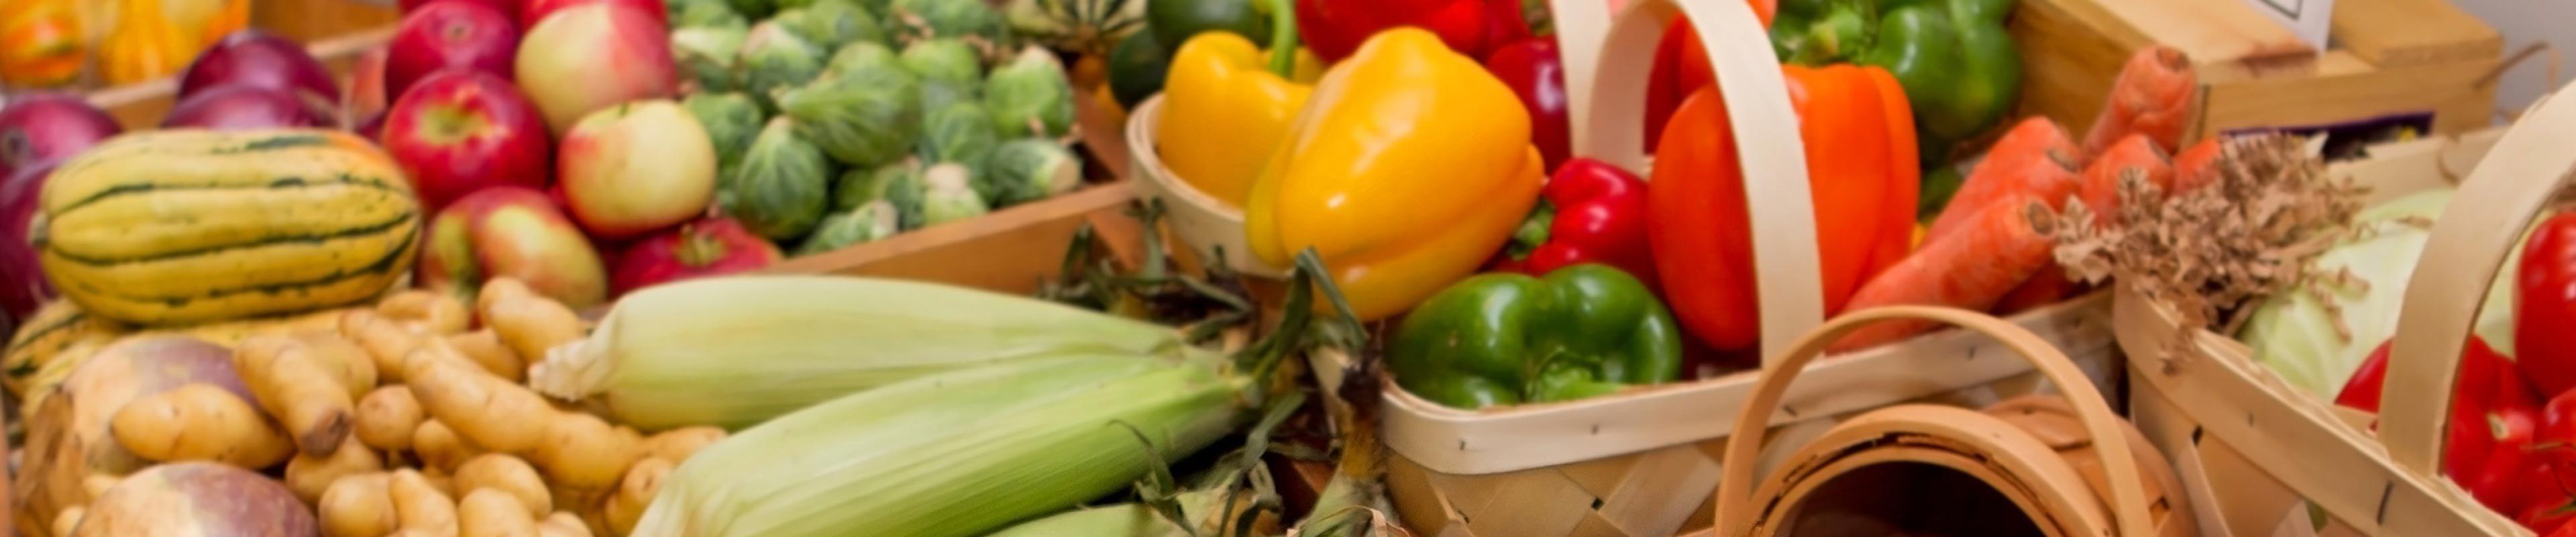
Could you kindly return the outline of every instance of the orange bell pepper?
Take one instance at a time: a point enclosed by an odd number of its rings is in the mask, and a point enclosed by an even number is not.
[[[1783,66],[1788,92],[1798,115],[1816,221],[1822,288],[1827,315],[1838,314],[1860,284],[1903,258],[1911,247],[1919,176],[1910,106],[1894,78],[1882,68],[1847,65],[1819,67]],[[1668,301],[1687,330],[1721,351],[1751,348],[1758,342],[1759,321],[1745,193],[1729,118],[1721,95],[1714,86],[1703,86],[1681,102],[1658,142],[1656,164],[1649,183],[1650,239]]]

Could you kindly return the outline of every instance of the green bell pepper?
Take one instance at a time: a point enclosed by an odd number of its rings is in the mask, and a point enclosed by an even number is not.
[[[1509,272],[1476,275],[1447,287],[1412,310],[1402,322],[1388,350],[1388,360],[1402,387],[1418,396],[1447,406],[1470,409],[1521,403],[1573,400],[1615,392],[1626,385],[1668,382],[1679,378],[1681,367],[1680,337],[1673,317],[1649,288],[1632,276],[1606,265],[1586,264],[1557,269],[1542,278]]]
[[[1927,164],[1946,162],[1956,144],[1976,137],[2011,111],[2017,99],[2022,73],[2021,59],[2003,20],[2012,10],[2013,0],[1781,0],[1771,35],[1775,50],[1784,62],[1800,64],[1856,63],[1884,67],[1900,82],[1911,104],[1922,150],[1920,154]]]

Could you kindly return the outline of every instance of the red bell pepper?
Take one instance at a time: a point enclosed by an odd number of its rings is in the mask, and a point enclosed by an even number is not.
[[[1512,89],[1518,96],[1531,118],[1531,142],[1540,152],[1546,169],[1555,170],[1566,161],[1570,152],[1570,137],[1563,63],[1558,47],[1553,38],[1533,38],[1510,43],[1496,50],[1485,61],[1485,68]]]
[[[1419,27],[1435,34],[1453,50],[1474,58],[1483,58],[1500,46],[1529,37],[1530,33],[1522,14],[1521,0],[1298,0],[1295,13],[1298,34],[1311,51],[1326,61],[1338,61],[1353,54],[1366,39],[1380,31],[1403,26]]]
[[[1542,192],[1542,202],[1516,235],[1511,250],[1496,269],[1542,276],[1562,267],[1589,262],[1617,267],[1651,286],[1658,281],[1647,238],[1647,185],[1642,179],[1612,165],[1588,158],[1576,158],[1559,167]]]
[[[1893,77],[1877,67],[1838,65],[1814,68],[1787,65],[1782,68],[1804,143],[1814,213],[1826,315],[1838,313],[1861,283],[1902,259],[1910,248],[1919,179],[1911,111]],[[1650,240],[1669,304],[1692,334],[1718,351],[1754,347],[1759,331],[1745,193],[1728,114],[1715,86],[1702,87],[1681,105],[1657,146],[1657,161],[1649,184]]]
[[[1657,45],[1647,88],[1645,135],[1649,148],[1660,138],[1665,125],[1684,99],[1699,88],[1713,84],[1713,67],[1695,32],[1691,31],[1687,19],[1677,17],[1668,24]],[[1771,26],[1776,10],[1777,0],[1747,0],[1766,29]]]
[[[2576,334],[2576,213],[2552,215],[2539,226],[2524,245],[2517,278],[2515,343],[2517,348],[2517,363],[2526,377],[2546,396],[2555,396],[2576,387],[2576,341],[2570,341],[2571,334]]]
[[[2555,472],[2533,472],[2545,457],[2534,457],[2535,437],[2541,421],[2539,399],[2511,361],[2493,351],[2483,340],[2472,336],[2463,350],[2451,404],[2442,471],[2484,505],[2500,513],[2523,514],[2532,504],[2549,500],[2546,495],[2555,484]],[[2336,397],[2335,403],[2377,413],[2385,379],[2390,343],[2384,342],[2373,351]]]

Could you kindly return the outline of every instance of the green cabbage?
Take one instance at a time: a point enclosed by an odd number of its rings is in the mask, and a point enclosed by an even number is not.
[[[914,79],[885,53],[884,60],[868,60],[868,49],[884,51],[882,46],[864,42],[852,44],[836,54],[832,69],[811,84],[782,93],[779,103],[783,113],[796,119],[802,132],[836,160],[855,167],[872,167],[896,160],[910,151],[920,133],[922,113]]]
[[[772,22],[762,23],[753,27],[742,47],[739,67],[741,71],[740,87],[758,99],[773,99],[778,92],[813,81],[822,70],[828,51]]]
[[[892,17],[908,30],[906,34],[918,38],[948,37],[966,39],[980,39],[988,43],[1002,43],[1009,36],[1003,15],[983,0],[892,0],[890,7]]]
[[[838,1],[814,3],[810,6],[781,12],[771,21],[825,49],[836,49],[852,43],[864,42],[883,43],[888,39],[876,15],[854,4]]]
[[[739,162],[767,120],[755,101],[744,94],[725,92],[721,93],[695,93],[684,99],[682,104],[704,127],[716,151],[720,168],[732,166]]]
[[[2360,212],[2355,221],[2374,230],[2357,239],[2348,239],[2317,257],[2312,266],[2323,271],[2344,270],[2366,284],[2367,290],[2343,289],[2333,298],[2352,337],[2339,336],[2334,315],[2309,293],[2293,292],[2274,295],[2258,305],[2237,336],[2254,350],[2256,359],[2294,387],[2331,401],[2373,348],[2393,336],[2409,277],[2419,259],[2429,230],[2400,220],[2428,221],[2439,216],[2454,191],[2441,188],[2392,200]],[[2500,353],[2512,357],[2512,284],[2517,263],[2508,261],[2481,308],[2474,332]]]
[[[1081,161],[1070,151],[1052,140],[1031,138],[1012,141],[1002,145],[988,156],[984,166],[976,176],[981,181],[977,185],[994,207],[1005,207],[1042,199],[1071,190],[1081,183]]]
[[[994,120],[980,105],[969,102],[959,102],[932,111],[924,117],[923,134],[919,141],[918,154],[925,162],[980,163],[1000,145],[1003,138],[994,128]]]
[[[1042,48],[1029,47],[1008,63],[997,67],[989,74],[984,89],[984,105],[997,121],[997,127],[1010,136],[1036,135],[1046,137],[1063,137],[1071,131],[1073,120],[1073,92],[1062,65],[1054,54]]]
[[[980,216],[989,212],[989,207],[971,186],[971,169],[960,163],[941,163],[926,169],[922,175],[926,191],[922,200],[924,225],[933,225]]]
[[[954,83],[967,87],[973,87],[982,83],[983,69],[980,56],[973,46],[960,39],[948,38],[938,38],[918,41],[907,46],[900,52],[900,60],[908,70],[924,81],[940,81]]]
[[[805,239],[795,250],[793,255],[802,256],[834,250],[851,245],[874,241],[893,235],[898,231],[897,212],[890,203],[881,200],[867,203],[851,211],[825,217],[812,235]]]
[[[740,27],[684,27],[673,32],[670,40],[673,56],[678,67],[695,82],[699,91],[729,91],[736,85],[735,70],[740,52],[748,36],[748,31]]]
[[[828,189],[831,178],[830,164],[813,144],[800,137],[792,121],[786,118],[774,118],[760,133],[736,170],[737,176],[729,182],[731,214],[752,232],[774,240],[795,239],[812,230],[830,204]]]

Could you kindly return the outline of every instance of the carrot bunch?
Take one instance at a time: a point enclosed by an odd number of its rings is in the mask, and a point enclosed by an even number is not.
[[[2058,212],[2070,201],[2085,205],[2098,225],[2118,225],[2118,189],[2125,178],[2136,177],[2170,195],[2212,182],[2219,147],[2214,139],[2204,141],[2171,157],[2183,134],[2197,78],[2187,58],[2177,50],[2159,46],[2141,50],[2123,67],[2100,114],[2080,145],[2063,128],[2045,117],[2027,118],[2000,138],[1969,174],[1955,196],[1930,225],[1916,251],[1863,285],[1850,300],[1848,310],[1895,305],[1932,305],[2011,313],[2063,300],[2078,287],[2055,265],[2052,241],[2032,227],[2040,211]],[[1835,350],[1851,350],[1901,340],[1936,327],[1931,323],[1886,322],[1856,331],[1833,345]]]

